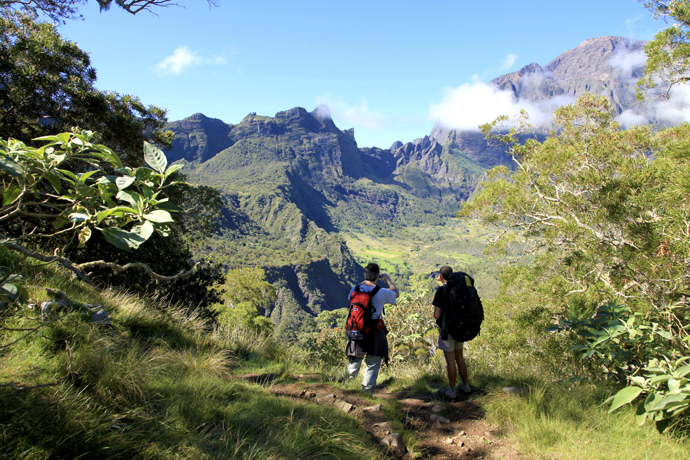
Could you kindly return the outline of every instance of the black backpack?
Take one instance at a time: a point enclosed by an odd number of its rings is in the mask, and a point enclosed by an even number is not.
[[[480,332],[480,327],[484,317],[483,306],[474,284],[474,278],[463,272],[454,272],[449,277],[443,288],[444,309],[441,324],[441,338],[446,341],[449,335],[458,342],[464,342],[474,339]]]

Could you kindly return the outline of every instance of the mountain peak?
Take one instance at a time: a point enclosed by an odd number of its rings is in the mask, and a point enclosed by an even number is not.
[[[490,83],[502,90],[512,92],[516,100],[542,101],[561,96],[568,99],[575,99],[585,92],[607,96],[613,103],[619,113],[638,104],[633,90],[635,81],[641,77],[644,63],[644,42],[620,37],[605,36],[585,40],[579,45],[561,54],[542,68],[536,63],[529,64],[518,71],[495,78]]]

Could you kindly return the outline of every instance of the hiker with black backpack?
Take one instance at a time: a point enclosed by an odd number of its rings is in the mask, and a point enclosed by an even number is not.
[[[354,379],[358,374],[363,360],[367,364],[362,383],[362,390],[368,393],[373,394],[382,360],[388,360],[388,345],[386,336],[387,332],[382,317],[385,304],[395,304],[399,293],[388,274],[380,274],[379,265],[370,262],[364,269],[364,281],[352,288],[348,297],[350,304],[346,327],[346,334],[349,340],[346,351],[349,361],[348,371],[349,379]],[[378,286],[379,279],[387,283],[388,289]]]
[[[464,342],[471,340],[479,334],[480,326],[483,319],[483,308],[480,299],[474,286],[474,280],[468,274],[461,272],[454,273],[450,266],[442,266],[436,280],[444,284],[436,290],[432,303],[434,307],[434,317],[439,327],[438,347],[443,351],[446,362],[449,388],[441,391],[441,395],[451,398],[456,398],[457,394],[455,388],[458,370],[462,381],[459,387],[464,393],[470,393],[471,389],[468,382],[467,368],[463,353]]]

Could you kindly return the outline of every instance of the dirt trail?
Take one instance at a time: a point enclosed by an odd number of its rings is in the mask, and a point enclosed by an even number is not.
[[[343,390],[318,382],[311,383],[302,378],[300,382],[287,384],[270,384],[264,376],[244,376],[250,380],[261,381],[274,395],[292,399],[297,403],[307,403],[330,404],[360,420],[363,427],[380,447],[382,452],[387,452],[391,458],[409,459],[414,458],[439,460],[446,459],[492,459],[521,460],[525,458],[511,446],[496,426],[490,424],[483,419],[484,414],[481,405],[482,393],[476,390],[470,395],[460,394],[454,401],[435,394],[410,398],[405,391],[391,393],[385,389],[376,389],[373,400],[358,390]],[[397,448],[390,421],[381,409],[382,400],[395,400],[404,418],[405,429],[414,434],[415,444],[404,448]]]

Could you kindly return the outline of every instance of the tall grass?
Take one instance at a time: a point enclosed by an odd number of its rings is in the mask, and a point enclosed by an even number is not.
[[[283,343],[273,337],[237,328],[212,330],[202,319],[170,304],[143,299],[118,290],[93,291],[54,267],[24,267],[33,302],[47,300],[46,287],[58,288],[78,302],[103,304],[111,317],[112,328],[90,324],[82,314],[64,311],[49,323],[29,314],[11,320],[18,324],[42,326],[40,331],[0,350],[0,458],[55,459],[69,458],[186,459],[256,459],[313,458],[376,459],[382,456],[356,420],[329,406],[286,400],[272,395],[268,386],[306,372],[319,372],[327,384],[350,389],[358,387],[358,382],[344,382],[344,365],[318,363],[306,348]],[[576,370],[565,365],[565,346],[557,336],[544,335],[539,312],[525,312],[487,302],[487,316],[482,335],[465,346],[471,386],[485,390],[481,400],[488,419],[500,426],[526,458],[545,459],[689,458],[690,445],[680,437],[658,434],[652,426],[637,427],[631,411],[609,415],[602,404],[612,390],[604,386],[569,382],[568,377]],[[421,340],[415,352],[383,369],[378,382],[389,391],[404,390],[411,395],[427,395],[446,385],[445,365],[441,354]],[[385,402],[384,411],[401,428],[404,424],[394,402]],[[505,386],[520,386],[526,390],[523,396],[507,396],[501,389]],[[409,445],[414,445],[414,433],[402,429]],[[2,343],[11,343],[8,331],[0,330]],[[389,309],[409,316],[411,309]],[[419,349],[433,354],[419,356]]]
[[[680,437],[659,434],[652,426],[637,426],[633,409],[607,414],[608,405],[601,406],[609,393],[593,385],[578,384],[571,386],[537,383],[532,386],[526,386],[524,396],[510,396],[495,388],[483,403],[488,419],[501,425],[515,442],[518,449],[530,459],[598,459],[602,460],[627,459],[687,459],[690,455],[690,442]]]
[[[68,311],[57,314],[49,323],[37,317],[16,317],[11,321],[41,325],[40,331],[0,350],[0,459],[120,459],[252,459],[323,458],[362,459],[379,458],[378,450],[354,419],[331,407],[304,402],[298,405],[275,396],[261,385],[241,377],[246,373],[285,375],[310,368],[306,354],[271,337],[237,329],[210,329],[203,320],[172,305],[152,301],[115,290],[95,292],[54,267],[24,267],[33,303],[48,299],[44,287],[58,288],[78,302],[103,304],[112,320],[112,328],[91,324],[83,314]],[[1,329],[3,343],[9,344],[8,331]]]

